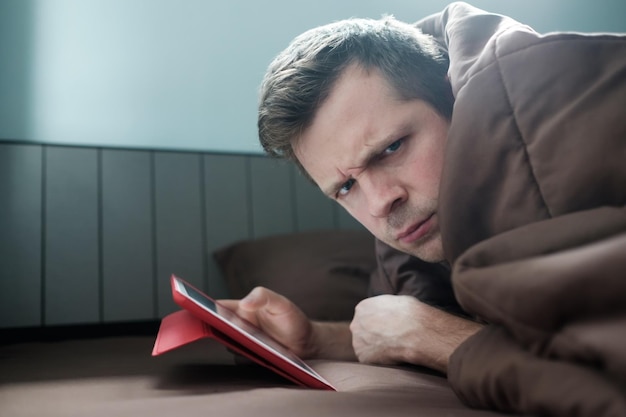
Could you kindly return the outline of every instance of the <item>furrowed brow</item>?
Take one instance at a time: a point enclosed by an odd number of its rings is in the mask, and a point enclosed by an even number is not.
[[[360,160],[354,168],[350,168],[350,170],[357,169],[363,170],[370,165],[371,161],[377,158],[384,149],[387,145],[379,147],[383,149],[374,148],[370,148],[367,152],[362,155]],[[335,199],[337,194],[342,186],[350,179],[355,179],[353,175],[349,175],[345,177],[332,183],[327,187],[321,190],[325,195],[332,199]]]
[[[382,138],[373,145],[364,153],[360,156],[355,167],[361,169],[367,168],[372,162],[378,158],[385,149],[389,146],[390,142],[396,141],[399,137],[404,136],[404,132],[408,131],[408,126],[403,126],[395,132]],[[335,199],[336,194],[346,181],[350,179],[356,179],[352,176],[345,177],[332,183],[328,186],[321,189],[324,194],[331,199]]]

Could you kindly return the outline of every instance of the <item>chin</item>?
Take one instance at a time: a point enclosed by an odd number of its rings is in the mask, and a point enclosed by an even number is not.
[[[445,259],[442,253],[434,253],[415,251],[417,252],[412,254],[412,255],[426,262],[433,263],[439,263],[445,261]]]
[[[438,263],[445,260],[440,236],[438,234],[425,241],[409,246],[390,245],[401,251],[409,254],[429,263]]]

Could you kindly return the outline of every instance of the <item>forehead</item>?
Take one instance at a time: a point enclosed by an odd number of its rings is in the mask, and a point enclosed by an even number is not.
[[[294,144],[294,151],[300,163],[322,190],[326,191],[338,178],[347,177],[351,170],[357,169],[365,156],[395,128],[401,115],[396,111],[401,102],[395,97],[393,90],[383,76],[376,70],[367,71],[358,65],[354,64],[347,67],[336,82],[328,97],[318,109],[311,124]]]

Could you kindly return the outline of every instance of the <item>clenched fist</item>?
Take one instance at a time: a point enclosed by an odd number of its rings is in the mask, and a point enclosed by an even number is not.
[[[354,318],[350,326],[354,351],[359,361],[367,363],[388,364],[409,363],[428,367],[446,373],[449,357],[460,344],[483,327],[475,322],[455,316],[424,303],[411,296],[382,295],[363,300],[356,306]]]

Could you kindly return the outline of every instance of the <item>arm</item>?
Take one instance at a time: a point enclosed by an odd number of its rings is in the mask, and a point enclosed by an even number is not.
[[[348,323],[319,322],[310,320],[298,307],[285,297],[270,290],[262,287],[257,287],[241,300],[223,300],[219,302],[242,317],[263,330],[302,358],[312,358],[346,360],[356,360],[352,346],[352,338]]]
[[[311,357],[322,359],[330,359],[352,361],[357,360],[352,344],[352,334],[350,330],[350,323],[346,322],[313,322],[312,343],[314,350]]]
[[[378,267],[371,277],[369,296],[388,294],[393,294],[397,296],[373,297],[361,302],[357,307],[352,326],[354,347],[357,351],[359,359],[363,362],[388,363],[404,362],[427,366],[446,373],[448,358],[453,350],[476,329],[480,327],[477,323],[459,318],[468,316],[457,303],[451,286],[449,267],[443,264],[434,264],[425,262],[408,254],[399,251],[377,240],[376,249]]]
[[[481,324],[451,314],[426,304],[411,296],[382,295],[364,300],[356,308],[355,315],[350,327],[353,335],[353,345],[356,355],[361,362],[386,364],[407,363],[428,367],[446,373],[451,355],[463,342],[482,328]]]
[[[285,297],[265,288],[257,287],[241,300],[223,300],[219,302],[263,330],[302,358],[346,360],[358,360],[362,362],[383,364],[408,363],[424,366],[443,372],[447,371],[450,355],[462,342],[481,328],[480,324],[464,319],[428,305],[411,296],[384,295],[363,300],[357,307],[352,323],[335,323],[312,321],[301,310]]]
[[[358,360],[362,362],[383,364],[408,363],[426,366],[446,373],[450,355],[462,342],[481,328],[479,324],[453,315],[419,301],[415,297],[385,295],[366,299],[357,306],[352,323],[338,322],[334,323],[312,321],[296,306],[286,298],[265,288],[258,287],[241,300],[225,300],[221,303],[266,332],[303,358],[346,360]]]

